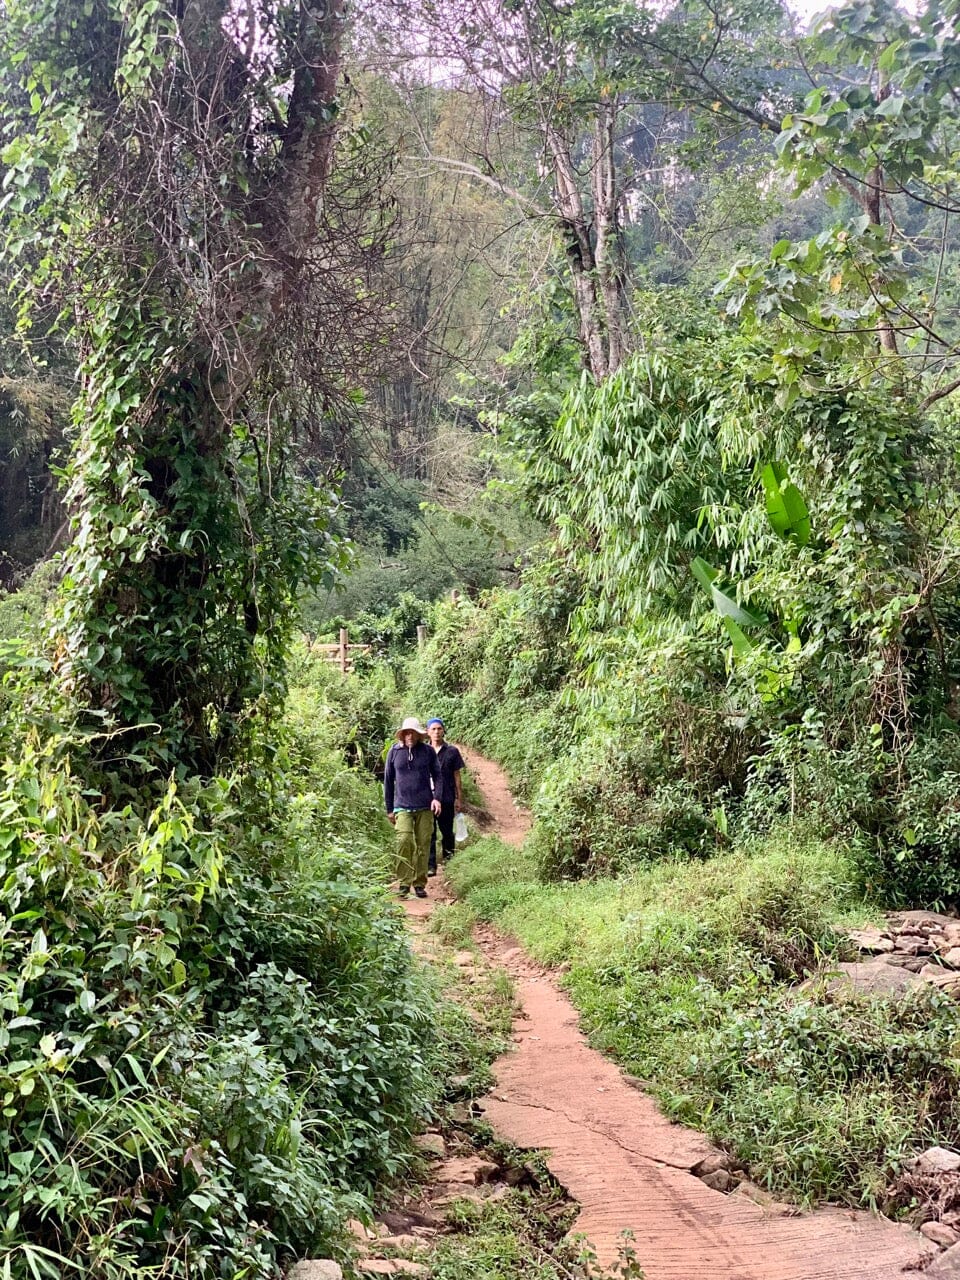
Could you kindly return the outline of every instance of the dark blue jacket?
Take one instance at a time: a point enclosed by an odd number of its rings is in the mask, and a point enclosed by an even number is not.
[[[439,786],[440,773],[436,754],[432,747],[422,742],[415,743],[409,750],[399,741],[392,746],[387,756],[384,775],[384,793],[386,812],[390,813],[397,809],[420,810],[429,808]]]

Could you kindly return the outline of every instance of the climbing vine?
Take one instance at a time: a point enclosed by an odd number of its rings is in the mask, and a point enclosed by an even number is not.
[[[176,764],[208,774],[240,750],[252,717],[282,689],[282,659],[293,603],[302,585],[328,574],[341,555],[327,527],[336,499],[330,481],[311,488],[296,479],[296,440],[349,399],[352,374],[378,343],[377,315],[362,284],[366,263],[377,254],[390,217],[369,195],[377,175],[348,134],[338,143],[339,61],[344,22],[341,6],[318,2],[236,8],[218,0],[95,0],[84,6],[51,0],[7,5],[2,25],[5,109],[10,122],[4,154],[8,259],[18,261],[22,328],[37,322],[38,304],[53,299],[82,359],[67,494],[73,529],[50,650],[52,669],[104,751],[166,770]],[[334,159],[339,144],[353,166],[341,180]]]

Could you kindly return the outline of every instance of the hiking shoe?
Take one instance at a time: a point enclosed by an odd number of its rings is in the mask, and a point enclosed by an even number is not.
[[[397,897],[402,898],[406,898],[409,893],[409,886],[405,885],[400,885],[397,891]]]
[[[414,890],[415,894],[417,898],[424,899],[428,897],[426,888],[420,886],[416,886]]]
[[[435,877],[437,874],[437,867],[433,867],[428,869],[428,877]]]

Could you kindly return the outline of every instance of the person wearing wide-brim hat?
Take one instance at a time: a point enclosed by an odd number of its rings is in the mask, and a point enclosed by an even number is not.
[[[406,897],[412,884],[418,897],[426,898],[427,865],[434,817],[440,810],[440,802],[436,795],[439,785],[439,768],[435,751],[426,742],[427,732],[416,717],[406,717],[396,732],[397,741],[388,751],[384,773],[384,796],[387,817],[396,828],[399,887],[398,896]]]

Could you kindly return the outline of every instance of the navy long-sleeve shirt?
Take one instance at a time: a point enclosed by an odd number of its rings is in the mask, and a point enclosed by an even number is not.
[[[384,775],[384,793],[386,812],[391,813],[398,809],[413,810],[428,809],[433,801],[435,790],[439,788],[440,772],[436,754],[432,747],[420,741],[408,748],[399,742],[392,746],[387,756]]]
[[[457,746],[449,743],[443,743],[439,751],[435,751],[440,769],[440,779],[436,793],[438,799],[444,804],[454,804],[457,798],[455,774],[464,768],[464,760]]]

